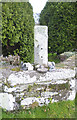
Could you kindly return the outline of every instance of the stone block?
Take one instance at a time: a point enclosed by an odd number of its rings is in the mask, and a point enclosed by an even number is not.
[[[34,29],[34,34],[35,32],[34,39],[34,63],[36,64],[43,65],[47,66],[48,58],[48,28],[49,27],[45,26],[36,25]]]
[[[12,94],[4,93],[0,93],[0,106],[5,109],[9,111],[13,110],[14,106],[15,99]]]
[[[33,66],[29,63],[26,63],[26,68],[27,66],[28,70],[33,70]]]
[[[21,69],[26,71],[27,70],[33,70],[33,68],[32,64],[28,63],[30,62],[26,63],[21,62]]]

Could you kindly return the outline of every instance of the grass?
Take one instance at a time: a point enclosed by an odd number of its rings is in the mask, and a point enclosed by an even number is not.
[[[2,110],[0,106],[0,120],[2,119]]]
[[[76,92],[75,104],[75,116],[77,119],[77,94]]]
[[[29,110],[23,109],[25,110],[23,110],[12,112],[8,112],[3,110],[2,114],[2,118],[75,118],[75,100],[71,101],[63,101],[55,103],[49,103],[46,107],[45,105],[41,107],[37,107],[32,109],[31,107]]]

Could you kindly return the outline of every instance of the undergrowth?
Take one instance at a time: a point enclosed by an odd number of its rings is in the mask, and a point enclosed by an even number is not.
[[[60,63],[60,59],[58,55],[56,54],[58,53],[52,53],[54,54],[50,53],[48,55],[48,61],[52,61],[50,62],[54,61],[56,63]]]

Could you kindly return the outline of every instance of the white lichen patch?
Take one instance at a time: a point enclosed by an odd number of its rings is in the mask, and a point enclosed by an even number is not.
[[[12,94],[4,93],[0,93],[0,106],[3,108],[9,110],[7,111],[12,110],[13,110],[14,106],[15,99]]]
[[[76,95],[76,91],[75,90],[71,90],[73,91],[70,91],[70,95],[68,96],[67,100],[74,100]]]
[[[16,74],[12,74],[9,76],[8,81],[11,85],[12,86],[19,84],[24,84],[31,83],[36,81],[36,76],[33,76],[31,79],[29,75],[25,75],[24,72],[19,72]]]

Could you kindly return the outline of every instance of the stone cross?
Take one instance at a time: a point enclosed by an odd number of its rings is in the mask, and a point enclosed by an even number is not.
[[[34,30],[34,63],[36,64],[43,65],[47,66],[48,60],[48,27],[47,26],[35,25]]]

